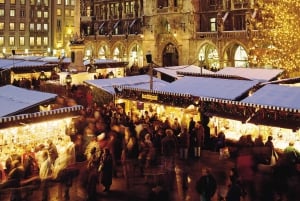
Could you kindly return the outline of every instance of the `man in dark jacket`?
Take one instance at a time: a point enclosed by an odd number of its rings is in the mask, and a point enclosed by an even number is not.
[[[215,193],[216,192],[217,184],[215,179],[211,174],[208,168],[203,168],[202,171],[202,175],[196,183],[196,189],[197,191],[200,195],[200,201],[211,201],[211,199]]]

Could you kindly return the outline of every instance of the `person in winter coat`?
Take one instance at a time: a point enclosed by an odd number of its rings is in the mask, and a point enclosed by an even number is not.
[[[113,161],[112,156],[109,149],[107,148],[105,148],[103,153],[100,158],[100,165],[98,171],[100,171],[101,175],[101,184],[105,187],[103,191],[106,192],[110,191],[110,188],[112,184],[113,170]]]
[[[196,190],[200,195],[200,201],[211,201],[211,199],[214,195],[216,191],[217,187],[217,184],[215,179],[210,172],[208,168],[203,168],[202,171],[202,175],[198,180],[196,183]]]

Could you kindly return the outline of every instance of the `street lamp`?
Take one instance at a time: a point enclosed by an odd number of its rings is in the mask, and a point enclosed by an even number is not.
[[[152,56],[152,55],[150,51],[148,51],[146,55],[146,59],[148,64],[149,64],[150,78],[150,90],[153,90],[153,68],[152,63],[153,65]]]
[[[69,95],[69,91],[71,86],[72,80],[72,78],[70,74],[67,74],[65,79],[66,85],[66,93],[68,97]]]
[[[65,80],[65,81],[68,87],[69,86],[70,86],[72,82],[72,78],[70,74],[67,74]]]
[[[45,81],[47,78],[44,71],[41,71],[39,78],[40,81]]]
[[[204,59],[201,55],[199,59],[200,65],[199,63],[200,67],[200,74],[202,75],[203,66],[204,60]]]

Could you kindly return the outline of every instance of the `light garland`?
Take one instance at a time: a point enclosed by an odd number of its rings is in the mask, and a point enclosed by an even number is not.
[[[260,18],[256,25],[259,33],[257,37],[252,38],[252,48],[250,48],[250,54],[251,62],[259,66],[270,66],[274,68],[280,68],[285,69],[288,77],[298,76],[300,68],[300,51],[299,47],[300,43],[300,11],[300,1],[288,0],[273,1],[265,0],[258,0],[258,6],[260,10]]]

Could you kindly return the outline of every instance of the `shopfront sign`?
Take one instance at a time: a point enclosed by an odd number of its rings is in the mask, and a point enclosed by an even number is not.
[[[153,101],[157,101],[158,100],[158,96],[157,95],[147,94],[142,94],[142,99],[144,99]]]

